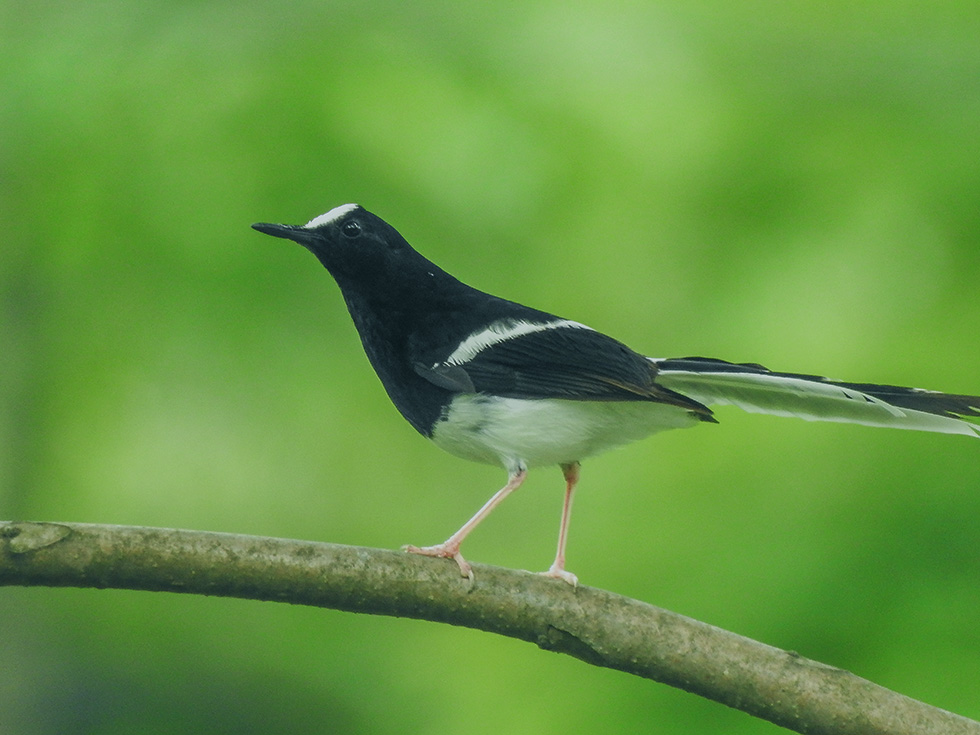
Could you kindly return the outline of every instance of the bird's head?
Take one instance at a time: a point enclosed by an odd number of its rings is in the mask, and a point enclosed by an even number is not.
[[[351,279],[362,281],[376,281],[401,270],[410,263],[421,258],[395,229],[378,217],[356,204],[346,204],[334,208],[302,225],[290,225],[267,223],[256,223],[251,226],[259,232],[295,241],[313,253],[335,278],[342,282]]]

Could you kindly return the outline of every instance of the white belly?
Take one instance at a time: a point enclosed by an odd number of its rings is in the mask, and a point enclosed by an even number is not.
[[[491,464],[501,464],[510,471],[523,467],[569,463],[645,437],[658,431],[691,426],[699,422],[688,410],[672,405],[645,401],[625,402],[596,402],[549,399],[534,400],[492,397],[474,394],[457,396],[444,419],[435,425],[432,437],[437,446],[459,457]]]

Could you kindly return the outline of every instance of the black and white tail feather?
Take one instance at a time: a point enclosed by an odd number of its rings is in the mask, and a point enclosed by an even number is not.
[[[923,389],[865,383],[840,382],[814,375],[774,372],[755,364],[738,364],[710,358],[689,357],[651,360],[658,369],[657,382],[665,387],[706,405],[733,405],[750,412],[820,421],[841,422],[877,427],[896,428],[980,437],[980,426],[963,419],[980,417],[980,397],[950,394]]]

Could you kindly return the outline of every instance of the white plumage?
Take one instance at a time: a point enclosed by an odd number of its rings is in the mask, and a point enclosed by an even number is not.
[[[674,405],[652,402],[583,401],[556,399],[524,399],[470,394],[457,397],[450,406],[443,421],[436,425],[432,438],[437,446],[461,458],[491,464],[501,464],[511,473],[530,467],[568,464],[643,438],[662,430],[690,427],[700,422],[690,411]]]
[[[304,229],[311,230],[334,222],[340,219],[348,213],[358,208],[358,204],[345,204],[334,208],[329,211],[314,218],[301,227]]]

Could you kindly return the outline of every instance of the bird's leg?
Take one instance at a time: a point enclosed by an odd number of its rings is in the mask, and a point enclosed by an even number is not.
[[[580,464],[576,462],[560,465],[566,482],[566,487],[559,534],[556,558],[548,571],[540,573],[544,576],[563,580],[575,587],[579,581],[575,575],[565,570],[565,555],[571,510],[574,493],[579,477]]]
[[[488,516],[493,509],[522,484],[526,477],[527,471],[524,467],[510,474],[507,484],[493,495],[476,514],[448,539],[444,543],[426,547],[404,546],[403,550],[412,553],[437,557],[452,558],[458,565],[462,576],[467,577],[472,581],[473,573],[470,565],[462,556],[459,549],[462,542],[477,525]]]

